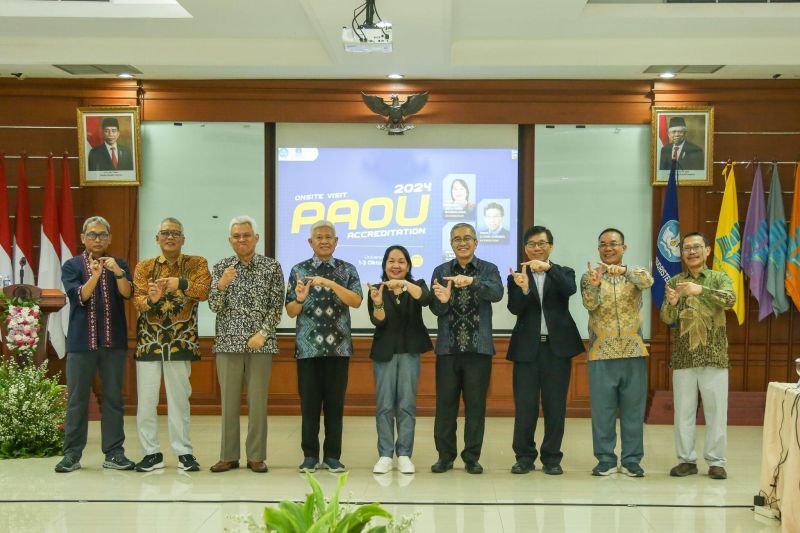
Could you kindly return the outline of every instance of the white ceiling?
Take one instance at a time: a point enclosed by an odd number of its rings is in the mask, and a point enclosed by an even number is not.
[[[301,78],[382,78],[390,72],[400,72],[410,79],[526,79],[549,78],[604,79],[650,79],[654,75],[642,73],[650,65],[727,65],[715,74],[681,76],[685,78],[740,79],[773,77],[800,78],[800,4],[702,4],[612,3],[577,0],[377,0],[378,11],[394,28],[394,52],[390,54],[348,54],[342,49],[341,28],[349,25],[353,11],[363,0],[178,0],[113,0],[109,3],[41,0],[0,0],[0,77],[22,72],[26,77],[72,77],[51,65],[56,64],[131,64],[143,72],[142,79]]]

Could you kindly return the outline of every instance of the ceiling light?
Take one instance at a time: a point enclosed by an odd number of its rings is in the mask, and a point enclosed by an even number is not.
[[[403,75],[399,73],[392,73],[386,76],[389,79],[395,80],[399,80],[404,78],[404,75]]]
[[[663,73],[659,74],[659,77],[663,79],[671,79],[676,77],[676,75],[674,73],[670,72],[662,72]]]
[[[126,72],[122,72],[124,73],[119,73],[117,76],[118,78],[129,79],[135,78],[134,74]]]

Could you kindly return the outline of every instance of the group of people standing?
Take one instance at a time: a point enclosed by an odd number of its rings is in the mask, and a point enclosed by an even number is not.
[[[186,236],[182,224],[172,217],[162,221],[155,237],[162,254],[137,264],[133,278],[124,260],[106,256],[112,229],[103,217],[87,218],[80,237],[87,250],[64,265],[63,282],[71,305],[67,347],[68,404],[63,459],[54,467],[58,473],[77,470],[87,437],[89,391],[99,369],[103,388],[101,433],[105,468],[148,472],[165,466],[156,430],[159,389],[163,375],[167,396],[170,443],[183,470],[200,470],[189,439],[191,361],[200,358],[197,305],[207,299],[216,319],[214,350],[221,395],[222,429],[219,461],[209,469],[216,474],[240,467],[239,427],[242,386],[246,386],[249,416],[245,448],[247,469],[267,473],[267,401],[272,359],[278,352],[276,330],[283,308],[296,322],[295,354],[302,418],[300,471],[346,471],[341,461],[344,401],[352,346],[350,309],[362,306],[362,285],[354,265],[334,257],[337,241],[334,224],[322,219],[311,226],[309,241],[313,257],[292,267],[286,287],[280,263],[255,251],[259,236],[255,219],[240,215],[229,222],[229,240],[234,253],[209,269],[205,258],[182,254]],[[609,227],[598,235],[599,263],[589,263],[578,284],[573,269],[550,261],[555,238],[548,228],[534,225],[524,233],[522,243],[527,259],[508,275],[508,308],[517,318],[506,357],[513,362],[515,475],[532,472],[538,457],[545,474],[562,475],[562,445],[573,356],[587,351],[569,309],[569,300],[578,290],[589,313],[588,359],[595,475],[623,474],[642,478],[644,412],[647,395],[647,350],[641,335],[642,293],[654,283],[647,269],[623,264],[626,247],[622,231]],[[371,350],[376,390],[377,461],[372,471],[380,475],[396,468],[404,474],[414,473],[413,452],[420,356],[434,347],[422,318],[422,307],[429,307],[437,318],[435,446],[439,457],[430,469],[435,474],[451,470],[458,455],[456,432],[460,401],[465,407],[464,447],[460,455],[467,473],[480,475],[487,395],[495,350],[492,335],[492,304],[501,300],[505,290],[497,266],[475,256],[478,240],[474,226],[459,222],[449,233],[455,258],[435,267],[430,284],[414,278],[408,250],[400,245],[390,246],[384,253],[380,284],[368,284],[367,310],[375,329]],[[724,311],[736,301],[728,276],[705,267],[711,249],[703,233],[690,233],[680,242],[685,271],[670,280],[660,316],[672,327],[672,361],[675,402],[675,440],[679,464],[669,472],[674,476],[697,474],[694,439],[698,389],[702,398],[708,428],[704,455],[712,478],[724,480],[728,361]],[[125,457],[121,391],[127,342],[124,301],[131,297],[138,312],[136,357],[138,406],[137,427],[144,456],[137,464]],[[545,434],[538,450],[534,438],[541,406]],[[621,421],[621,458],[615,456],[617,412]],[[325,439],[320,447],[320,419],[324,412]]]

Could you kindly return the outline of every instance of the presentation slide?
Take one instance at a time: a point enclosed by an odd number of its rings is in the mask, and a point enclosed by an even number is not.
[[[325,218],[334,223],[339,240],[335,256],[356,265],[363,284],[380,282],[382,254],[389,245],[399,244],[405,246],[411,255],[414,277],[428,280],[437,265],[454,257],[449,240],[450,229],[457,223],[466,222],[477,228],[479,242],[477,257],[496,263],[504,274],[508,265],[513,265],[517,256],[518,178],[517,150],[513,148],[388,148],[362,147],[306,147],[278,146],[276,211],[276,252],[287,274],[292,265],[309,258],[312,252],[308,243],[310,228],[315,221]]]

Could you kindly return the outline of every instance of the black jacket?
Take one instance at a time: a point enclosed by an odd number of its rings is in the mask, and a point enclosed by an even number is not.
[[[403,340],[403,353],[424,353],[432,350],[433,346],[429,335],[422,318],[422,307],[427,306],[432,296],[424,280],[416,280],[411,282],[422,288],[422,294],[419,300],[415,300],[406,291],[400,295],[400,303],[396,303],[396,297],[389,288],[383,287],[383,297],[385,318],[379,322],[373,315],[374,305],[371,299],[367,296],[369,317],[372,323],[376,326],[370,356],[375,361],[389,361],[395,353],[399,353],[397,349],[399,339]]]
[[[532,272],[528,271],[529,283],[529,292],[526,296],[509,275],[508,279],[508,310],[517,316],[506,358],[513,361],[535,361],[540,345],[540,326],[543,306],[549,338],[549,344],[552,351],[558,357],[572,357],[585,351],[584,345],[576,325],[569,311],[569,299],[577,290],[573,269],[551,263],[551,268],[545,274],[542,304],[540,302],[538,291]]]

